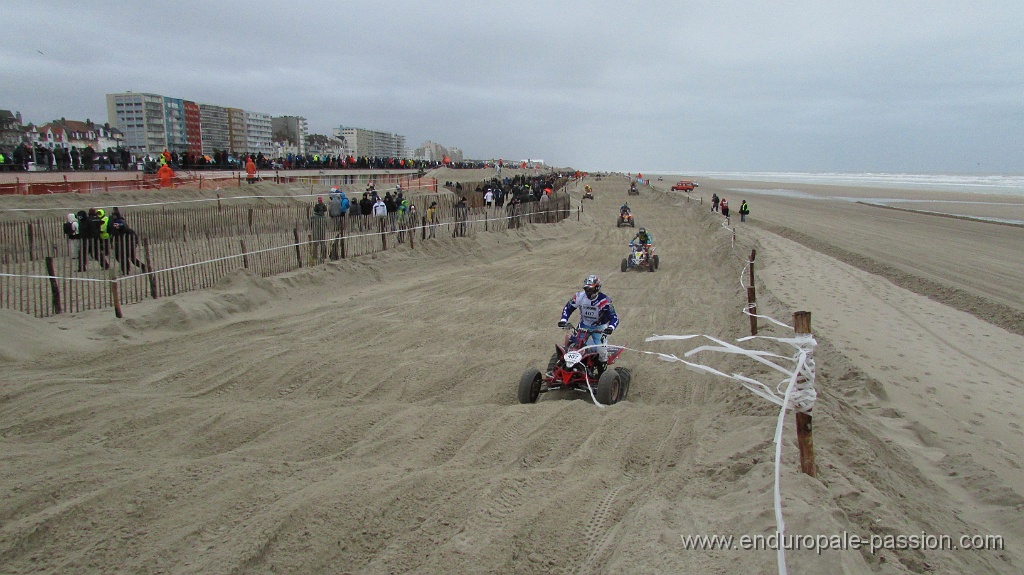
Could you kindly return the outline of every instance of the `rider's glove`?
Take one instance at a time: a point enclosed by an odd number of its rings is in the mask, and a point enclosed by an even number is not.
[[[610,327],[606,327],[603,332],[606,335],[610,335],[613,333],[614,329],[615,328],[608,326]]]
[[[558,327],[561,328],[567,327],[566,326],[568,322],[565,320],[560,320],[558,323]]]

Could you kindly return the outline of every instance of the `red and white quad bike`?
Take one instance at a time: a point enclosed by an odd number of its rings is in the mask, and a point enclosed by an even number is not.
[[[625,367],[611,367],[624,349],[608,345],[607,366],[603,373],[598,373],[598,354],[595,345],[587,346],[585,344],[590,334],[601,330],[583,328],[569,324],[564,345],[555,345],[556,349],[549,362],[547,371],[543,373],[535,368],[529,368],[522,374],[518,389],[518,400],[524,404],[537,402],[540,394],[555,390],[563,390],[587,393],[598,403],[608,405],[624,400],[628,394],[631,378],[631,371]]]

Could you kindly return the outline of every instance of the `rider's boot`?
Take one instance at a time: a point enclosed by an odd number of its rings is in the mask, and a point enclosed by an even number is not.
[[[607,368],[607,362],[602,360],[598,359],[595,365],[595,371],[597,376],[600,377],[604,372]]]

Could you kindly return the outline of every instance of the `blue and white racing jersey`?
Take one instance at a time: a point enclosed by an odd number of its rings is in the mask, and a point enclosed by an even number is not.
[[[562,313],[561,319],[567,322],[569,317],[576,309],[580,309],[580,323],[589,326],[606,325],[614,329],[618,326],[619,319],[612,304],[612,300],[600,291],[594,300],[590,299],[583,290],[575,293],[565,306]]]

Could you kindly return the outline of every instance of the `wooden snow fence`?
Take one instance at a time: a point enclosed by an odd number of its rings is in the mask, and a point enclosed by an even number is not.
[[[72,246],[63,233],[64,217],[52,216],[32,220],[0,221],[0,308],[12,309],[38,317],[115,307],[114,294],[121,305],[207,288],[234,271],[245,268],[264,278],[333,260],[357,257],[406,246],[415,250],[427,236],[426,207],[433,201],[438,201],[438,238],[452,237],[458,224],[451,193],[415,195],[416,217],[403,221],[386,218],[380,234],[380,222],[371,216],[313,219],[312,202],[292,205],[171,205],[125,209],[123,215],[140,240],[133,246],[115,246],[113,238],[96,250],[110,267],[106,270],[85,244],[80,247],[87,252],[85,271],[79,271],[80,259],[72,256]],[[569,215],[568,198],[558,193],[547,205],[546,213],[539,213],[540,202],[522,204],[516,208],[470,208],[465,223],[467,234],[504,231],[525,225],[557,222]],[[403,233],[404,244],[397,241],[399,232]],[[134,247],[134,262],[128,260]]]

